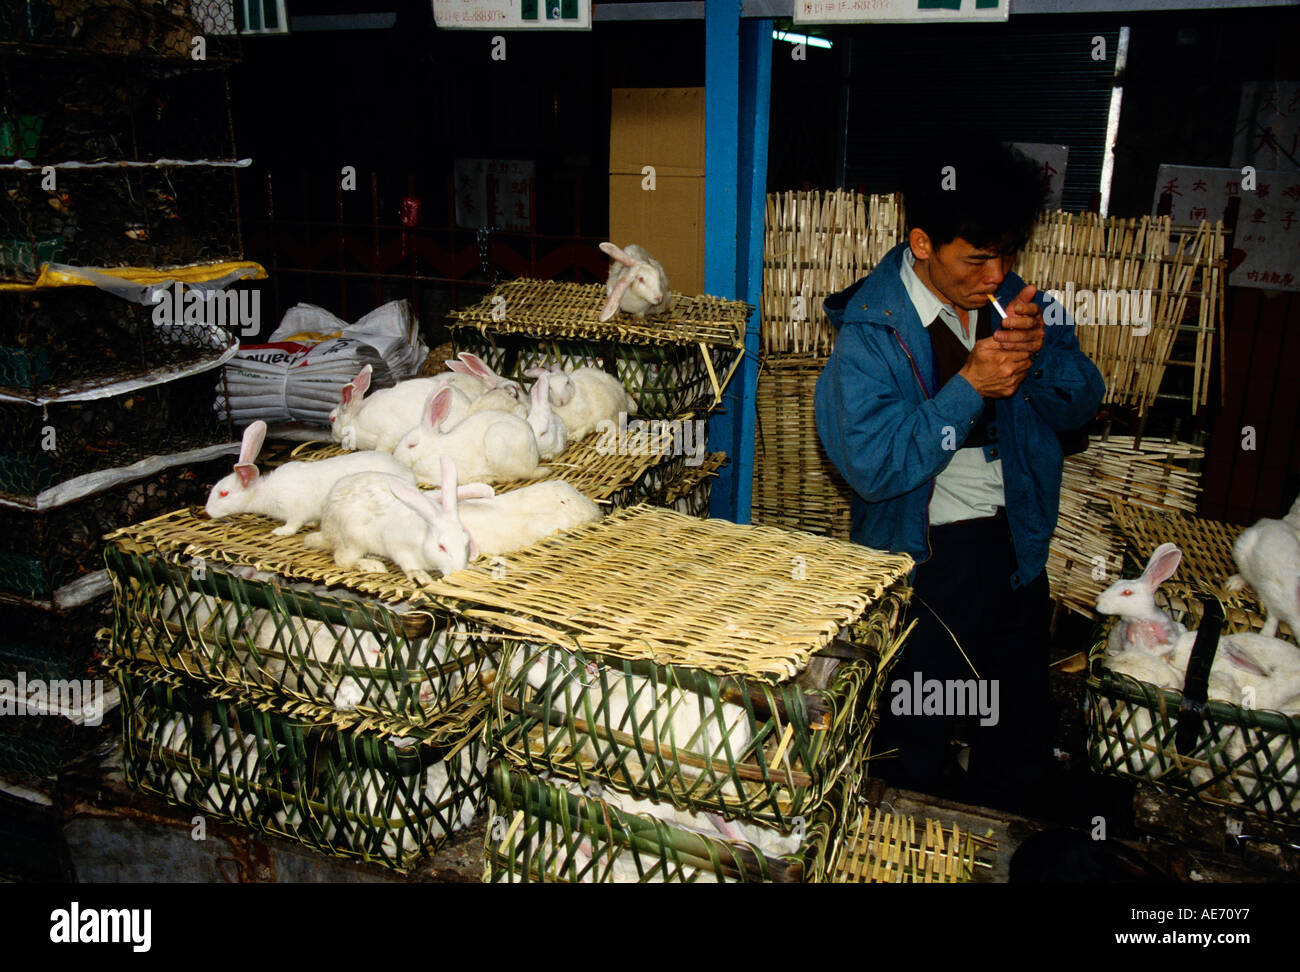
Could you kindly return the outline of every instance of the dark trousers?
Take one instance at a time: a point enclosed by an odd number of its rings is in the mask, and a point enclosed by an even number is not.
[[[1015,570],[1014,552],[1005,515],[931,528],[932,558],[917,568],[909,617],[917,621],[879,702],[880,718],[873,753],[898,748],[898,757],[874,761],[871,772],[905,788],[1000,806],[1028,805],[1045,780],[1051,744],[1051,711],[1048,681],[1050,600],[1046,574],[1013,591],[1009,579]],[[947,692],[941,714],[919,712],[916,675],[922,683],[974,680],[975,676],[954,641],[954,636],[984,681],[997,680],[996,724],[982,726],[980,713],[958,716]],[[956,769],[957,739],[971,746],[968,773]],[[904,707],[904,693],[912,714],[895,714]],[[991,685],[985,685],[985,701],[992,703]]]

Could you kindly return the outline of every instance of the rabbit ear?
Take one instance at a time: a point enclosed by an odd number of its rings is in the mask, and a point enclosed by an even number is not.
[[[352,383],[356,391],[359,396],[364,396],[369,387],[373,370],[371,365],[367,364],[360,371]]]
[[[267,428],[265,421],[257,420],[247,427],[243,435],[239,457],[238,464],[251,464],[255,462],[265,439]]]
[[[456,467],[452,458],[443,454],[440,458],[441,478],[441,496],[443,512],[453,518],[457,517],[457,502],[458,496]]]
[[[471,483],[457,487],[457,499],[469,499],[492,498],[496,495],[494,489],[491,485],[484,483]]]
[[[435,524],[440,522],[437,510],[426,496],[418,489],[394,477],[389,477],[388,481],[389,489],[396,498],[419,515],[428,523]]]
[[[481,358],[469,352],[461,352],[457,355],[463,363],[470,369],[470,372],[481,378],[493,380],[498,378],[495,372],[490,368],[486,364]]]
[[[623,250],[611,242],[602,242],[599,248],[614,260],[626,266],[631,267],[636,265],[636,261]]]
[[[549,400],[548,396],[549,386],[549,374],[542,372],[537,378],[530,391],[530,399],[533,405],[538,408],[543,408]]]
[[[1234,666],[1257,676],[1267,677],[1271,675],[1255,657],[1227,637],[1220,639],[1219,648]]]
[[[631,284],[633,279],[630,275],[625,275],[613,285],[607,300],[598,317],[599,321],[604,322],[610,320],[618,310],[623,296]]]
[[[431,394],[426,404],[423,420],[424,425],[434,432],[438,431],[441,424],[449,414],[451,406],[451,389],[444,388]]]
[[[473,374],[470,368],[462,362],[458,360],[444,360],[444,363],[450,371],[460,374]]]
[[[245,463],[241,462],[234,466],[234,471],[238,476],[241,486],[247,488],[259,477],[259,471],[256,466],[251,463]]]
[[[1172,543],[1160,544],[1153,553],[1141,578],[1147,582],[1152,590],[1158,587],[1175,572],[1181,560],[1182,554],[1178,547]]]
[[[540,367],[534,367],[525,369],[524,374],[526,377],[539,378],[544,375],[548,375],[550,373],[547,369]]]
[[[478,546],[472,534],[468,529],[463,530],[468,540],[468,552],[467,550],[468,559],[473,560],[477,559],[480,554]]]
[[[350,382],[342,386],[341,391],[341,407],[346,408],[352,404],[355,392],[355,385]]]

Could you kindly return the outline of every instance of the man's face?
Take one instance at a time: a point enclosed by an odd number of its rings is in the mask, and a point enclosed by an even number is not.
[[[965,310],[980,308],[988,303],[986,295],[994,293],[1008,272],[1014,260],[1014,254],[1003,255],[990,248],[978,249],[960,236],[934,250],[928,237],[922,230],[913,230],[910,239],[917,264],[918,276],[945,301]]]

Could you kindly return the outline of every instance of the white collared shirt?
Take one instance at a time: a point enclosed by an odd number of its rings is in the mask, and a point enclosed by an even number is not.
[[[1001,459],[986,461],[982,447],[957,448],[949,464],[937,475],[929,509],[931,526],[936,526],[957,521],[993,515],[1005,502]],[[913,269],[915,260],[910,248],[904,249],[900,275],[904,287],[923,324],[927,329],[937,317],[943,320],[968,351],[974,347],[977,311],[960,311],[940,300],[920,279]],[[964,328],[959,314],[967,318],[969,335]]]

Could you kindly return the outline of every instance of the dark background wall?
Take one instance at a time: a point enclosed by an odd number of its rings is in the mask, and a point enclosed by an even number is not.
[[[495,273],[519,273],[547,258],[569,279],[603,280],[605,262],[593,245],[608,231],[608,157],[610,90],[616,87],[699,86],[705,82],[703,21],[601,23],[587,34],[507,33],[505,61],[492,60],[490,33],[435,30],[426,2],[389,2],[399,10],[396,28],[376,31],[321,31],[245,40],[243,62],[231,75],[236,146],[256,164],[242,176],[242,214],[248,255],[273,267],[273,317],[298,300],[312,300],[352,319],[391,296],[410,296],[435,340],[446,310],[479,298]],[[1119,28],[1132,29],[1109,213],[1131,217],[1149,212],[1160,163],[1228,165],[1242,81],[1297,78],[1300,7],[1179,13],[1014,15],[1007,25],[868,25],[817,31],[833,40],[831,50],[808,47],[805,60],[793,60],[788,44],[774,43],[768,189],[849,187],[869,192],[894,191],[910,148],[922,135],[973,121],[1003,140],[1065,142],[1071,149],[1065,208],[1077,211],[1095,206]],[[1228,292],[1225,386],[1213,389],[1215,402],[1193,418],[1182,404],[1158,409],[1147,419],[1146,434],[1212,432],[1203,512],[1239,522],[1279,513],[1300,489],[1300,460],[1292,446],[1300,421],[1300,383],[1291,379],[1300,364],[1300,302],[1289,294],[1233,289]],[[534,160],[537,238],[496,238],[484,267],[472,231],[451,229],[451,171],[455,157]],[[401,235],[396,213],[404,196],[418,196],[423,206],[420,232]],[[345,164],[357,167],[358,192],[339,192],[339,170]],[[313,0],[291,12],[327,13],[353,5]],[[1258,450],[1240,450],[1240,428],[1256,427]],[[1090,58],[1095,36],[1106,38],[1106,61]],[[1137,422],[1120,410],[1117,428],[1134,431]]]

